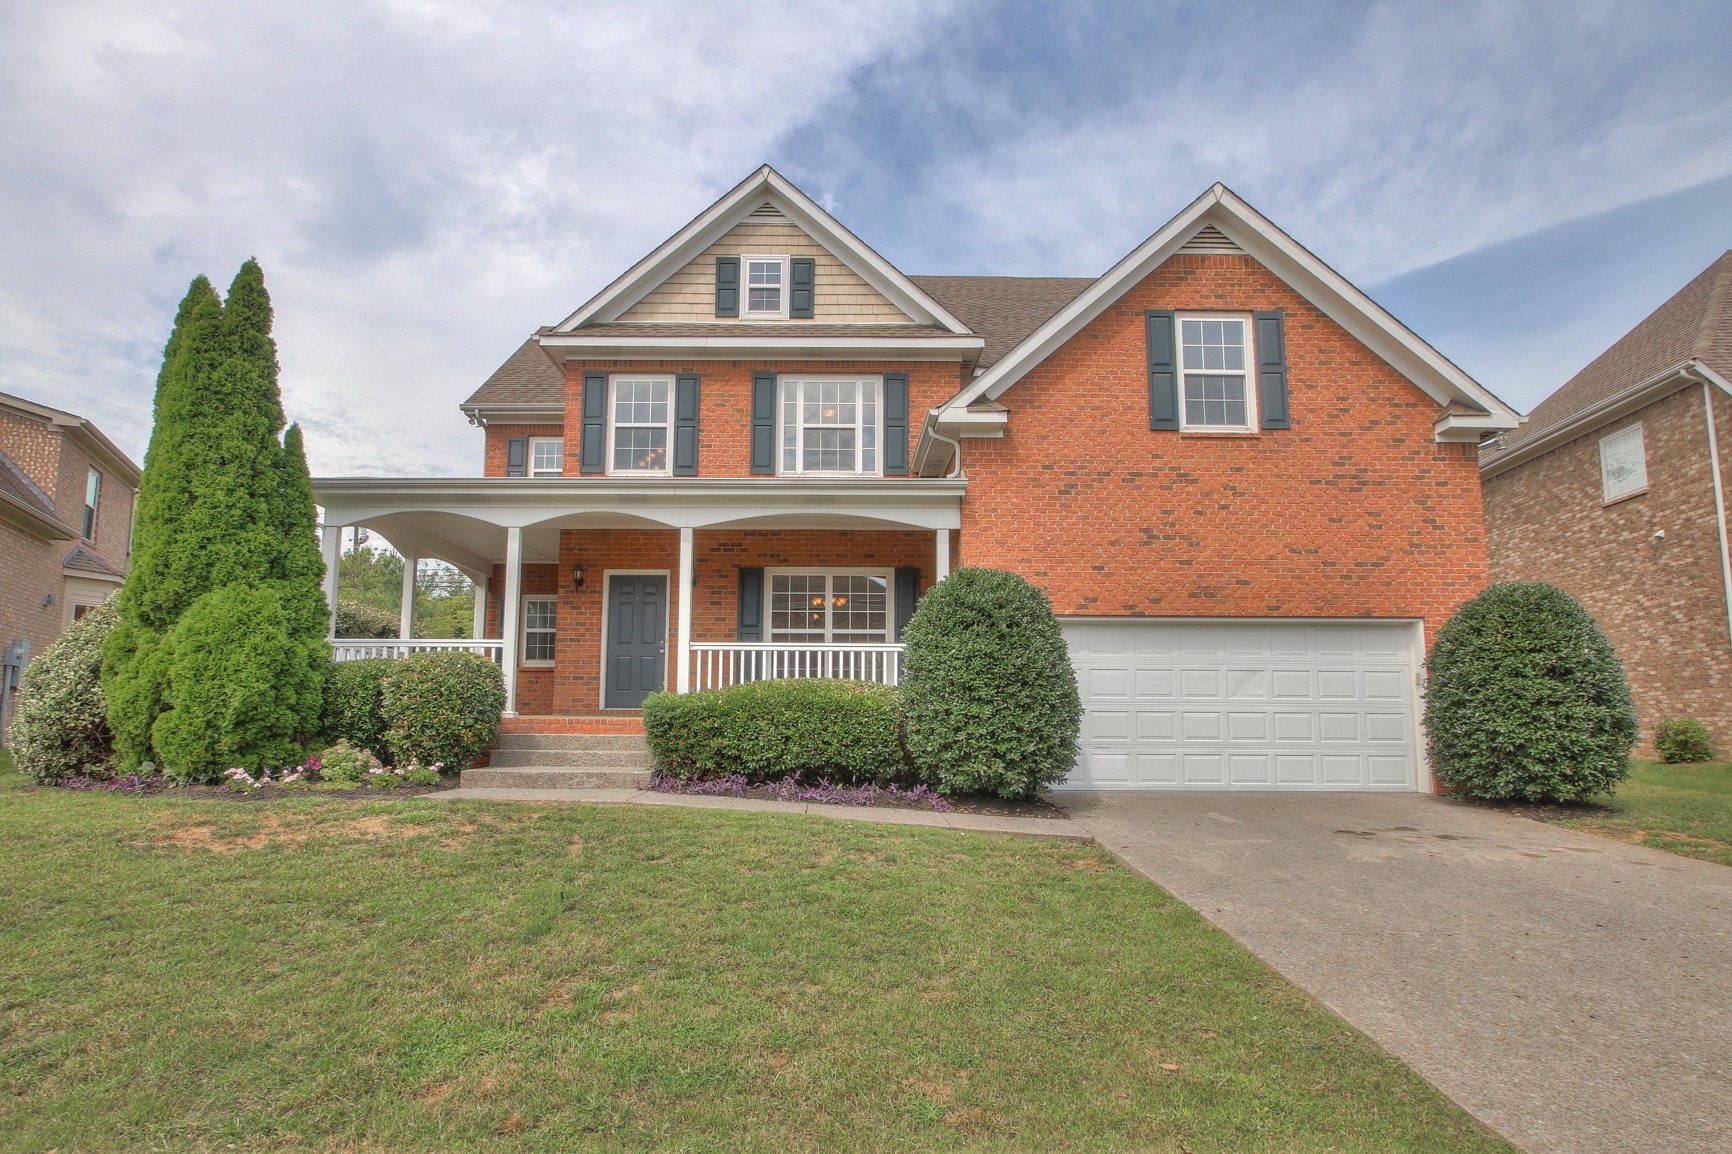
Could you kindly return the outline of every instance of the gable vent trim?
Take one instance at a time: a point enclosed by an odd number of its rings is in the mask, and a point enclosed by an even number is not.
[[[788,219],[782,211],[770,202],[765,202],[750,213],[747,219],[761,223],[789,223]]]
[[[1224,234],[1213,224],[1203,227],[1176,251],[1181,254],[1202,255],[1243,254],[1244,250]]]

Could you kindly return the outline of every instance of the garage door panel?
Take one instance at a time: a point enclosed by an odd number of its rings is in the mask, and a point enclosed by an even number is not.
[[[1078,768],[1065,785],[1071,788],[1303,789],[1414,789],[1416,776],[1411,626],[1351,623],[1262,623],[1066,622],[1085,710]]]

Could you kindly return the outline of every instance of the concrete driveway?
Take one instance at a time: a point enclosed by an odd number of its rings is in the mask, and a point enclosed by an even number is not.
[[[1732,1152],[1732,870],[1423,796],[1387,794],[1058,794],[1055,800],[1121,859],[1189,904],[1530,1154]]]

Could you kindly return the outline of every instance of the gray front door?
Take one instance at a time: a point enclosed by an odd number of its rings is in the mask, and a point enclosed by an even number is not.
[[[667,578],[663,575],[615,575],[609,578],[604,704],[606,708],[640,708],[647,694],[662,690],[665,678],[665,650],[667,626]]]

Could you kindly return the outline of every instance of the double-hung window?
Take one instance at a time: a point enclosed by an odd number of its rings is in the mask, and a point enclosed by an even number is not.
[[[101,474],[95,468],[88,470],[86,496],[83,513],[82,536],[87,539],[94,540],[98,514],[101,483]]]
[[[667,473],[672,381],[670,377],[614,377],[611,409],[612,426],[609,471],[615,473]]]
[[[761,256],[745,255],[741,260],[744,276],[744,301],[743,316],[767,319],[785,319],[788,314],[788,258],[781,256]]]
[[[878,451],[880,378],[857,378],[782,378],[781,467],[782,473],[825,473],[876,474],[881,470]]]
[[[1179,317],[1182,381],[1182,428],[1195,430],[1250,431],[1255,428],[1255,401],[1247,366],[1253,362],[1249,318],[1237,316],[1198,315]]]
[[[838,644],[878,644],[892,641],[891,591],[893,578],[891,573],[848,571],[808,572],[772,571],[769,575],[769,641],[783,643]]]
[[[530,596],[522,600],[523,619],[522,656],[519,663],[528,666],[549,666],[554,664],[557,629],[557,598]]]
[[[532,437],[529,442],[529,476],[534,477],[556,477],[563,475],[563,439],[555,437]]]
[[[1643,426],[1638,423],[1601,438],[1599,444],[1602,479],[1603,501],[1608,504],[1646,491],[1648,487]]]

